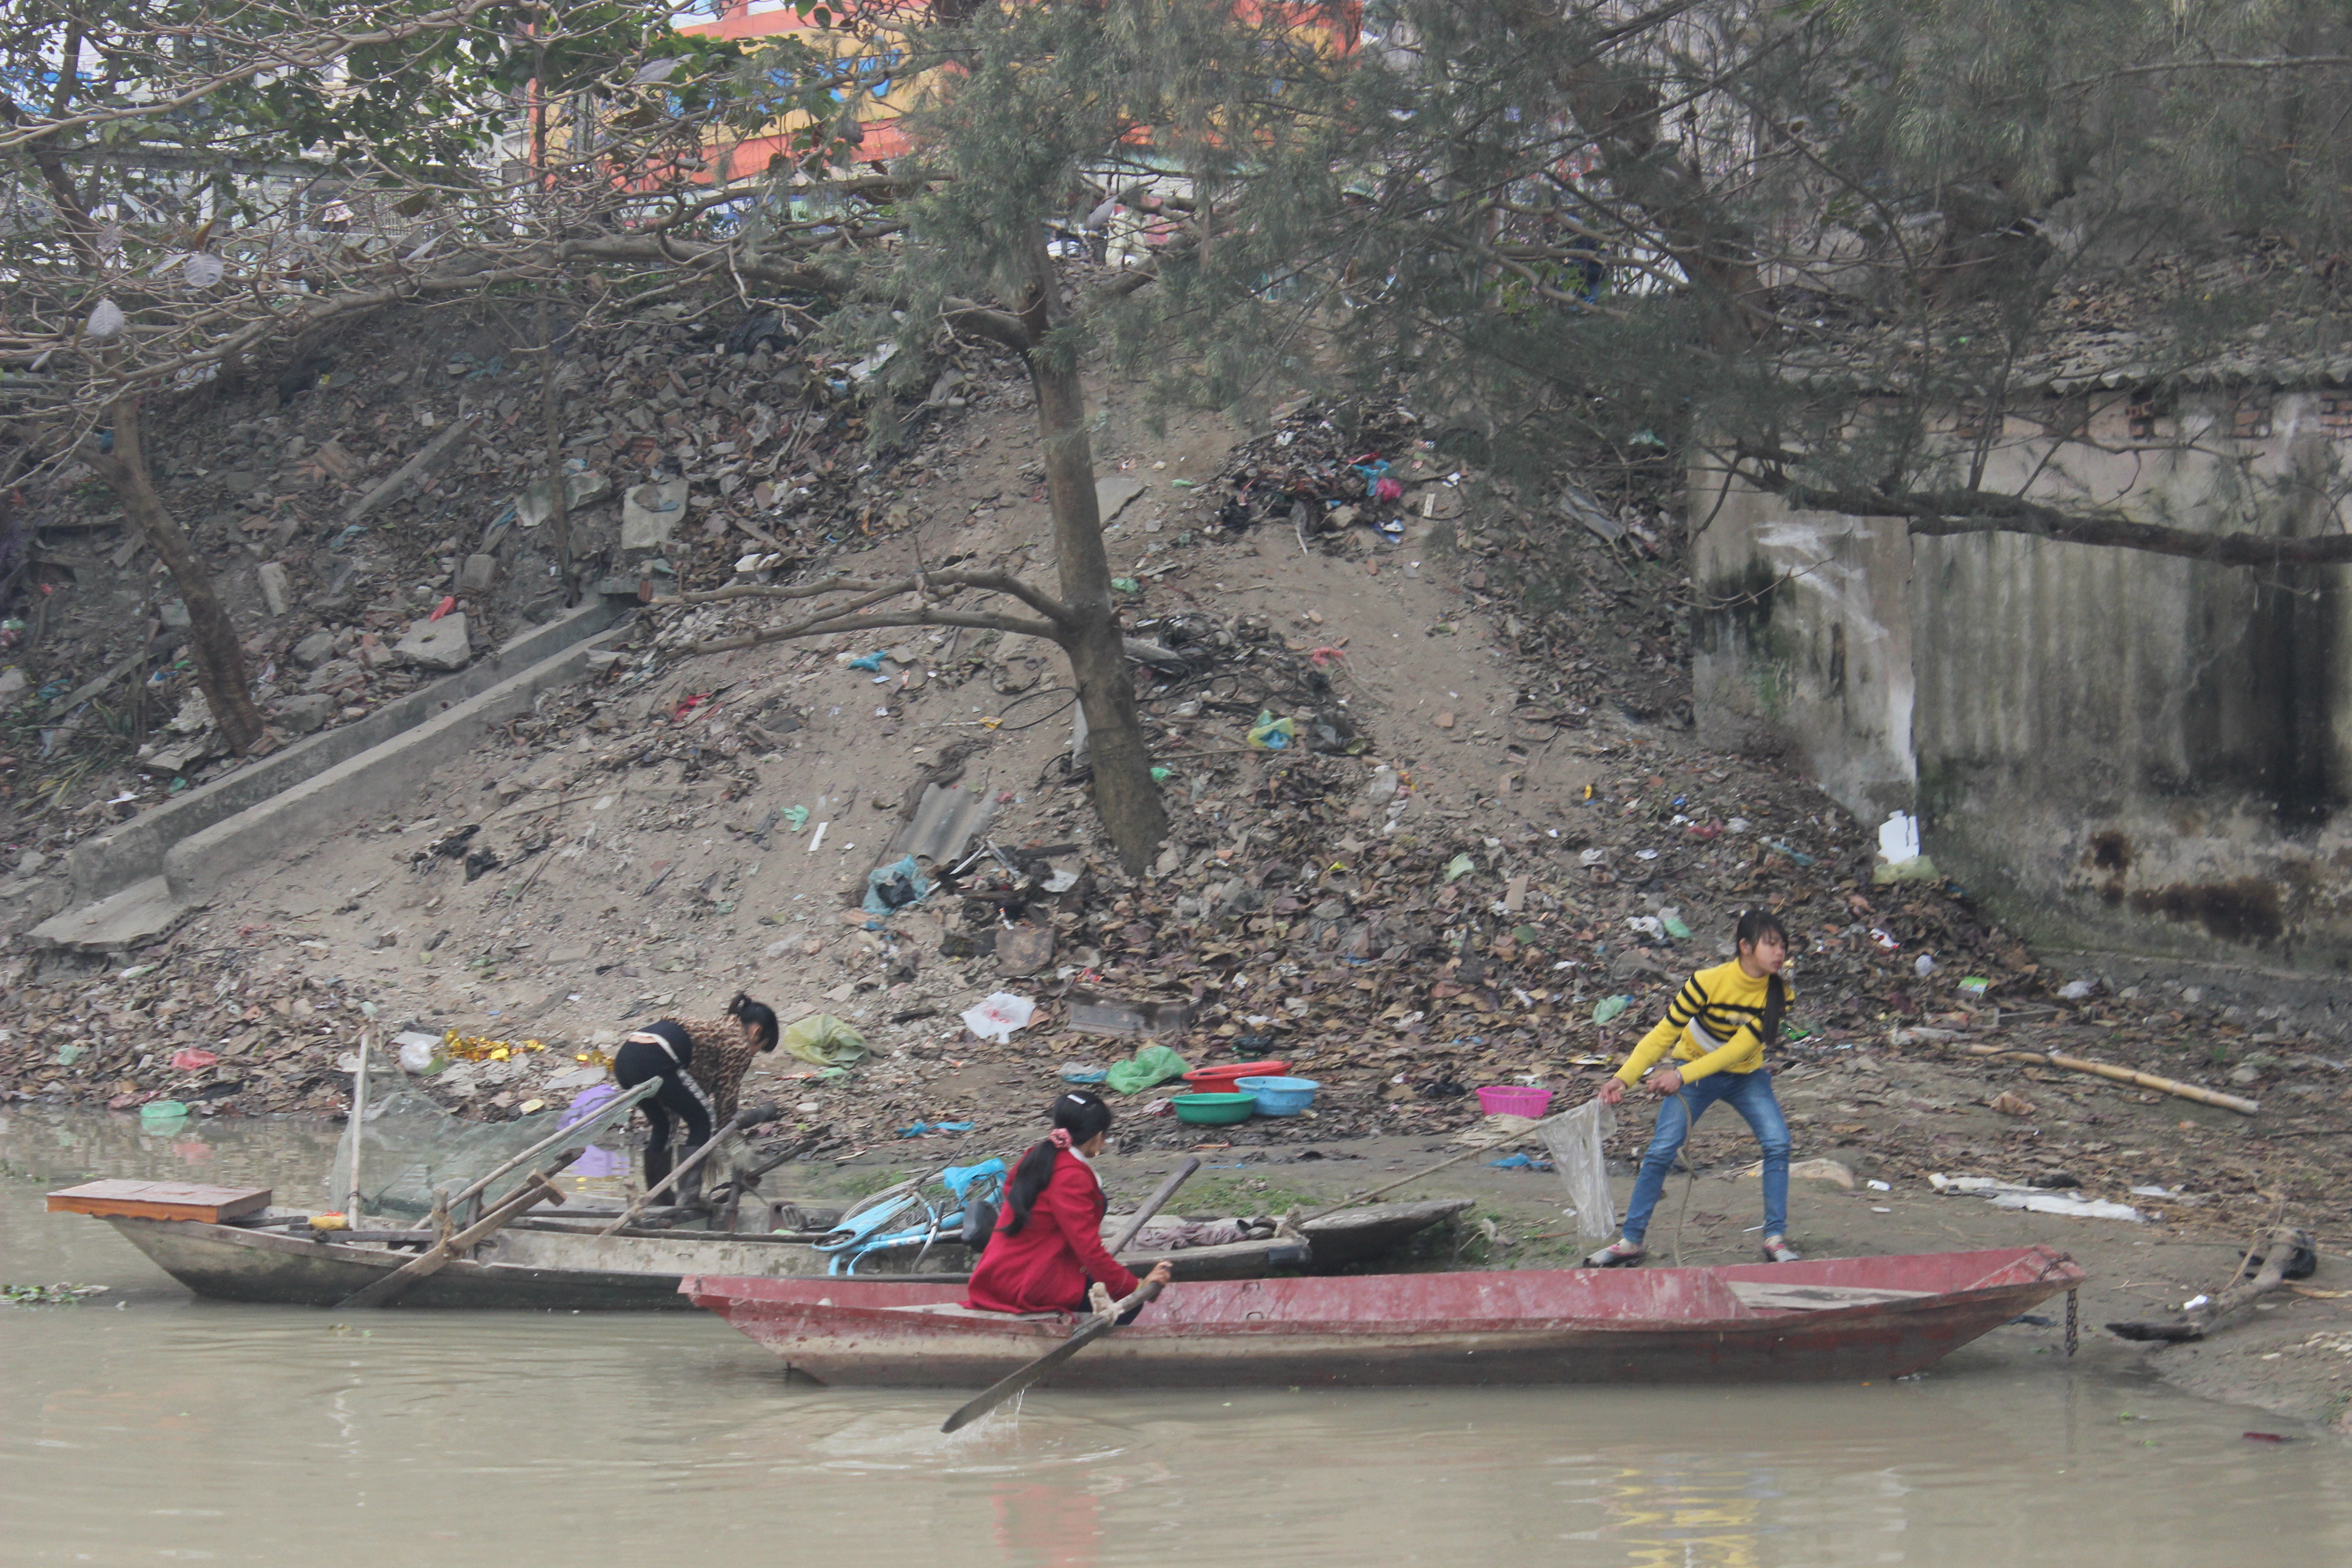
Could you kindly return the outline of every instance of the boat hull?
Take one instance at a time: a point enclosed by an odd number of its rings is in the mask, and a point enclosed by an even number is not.
[[[401,1307],[562,1310],[687,1310],[694,1306],[678,1289],[685,1275],[823,1279],[830,1258],[809,1246],[688,1231],[656,1236],[598,1236],[584,1230],[515,1226],[488,1238],[469,1259],[454,1260],[400,1297]],[[107,1222],[168,1273],[200,1296],[231,1301],[331,1307],[412,1258],[415,1253],[322,1241],[289,1233],[198,1221],[108,1216]],[[1339,1264],[1389,1248],[1465,1205],[1459,1202],[1377,1206],[1308,1227],[1311,1247],[1290,1237],[1133,1256],[1139,1271],[1165,1257],[1182,1281],[1255,1279],[1276,1268],[1320,1265],[1327,1246]],[[933,1286],[960,1300],[970,1255],[960,1245],[934,1247],[925,1274],[897,1273],[915,1259],[911,1251],[869,1258],[864,1279]]]
[[[1053,1374],[1055,1387],[1377,1386],[1871,1381],[1915,1373],[2081,1279],[2081,1271],[2062,1253],[2038,1248],[1720,1268],[1463,1273],[1234,1281],[1172,1288],[1134,1325],[1102,1339]],[[682,1292],[782,1356],[793,1372],[829,1384],[985,1387],[1066,1338],[1070,1320],[979,1314],[953,1310],[954,1290],[909,1283],[688,1278]],[[1838,1304],[1804,1311],[1753,1307],[1740,1296],[1810,1285]]]
[[[690,1305],[677,1291],[682,1272],[724,1258],[753,1275],[779,1262],[757,1244],[714,1242],[691,1252],[673,1243],[623,1237],[549,1237],[562,1244],[604,1244],[566,1247],[567,1262],[554,1262],[534,1236],[524,1246],[501,1248],[509,1257],[536,1257],[536,1262],[454,1260],[412,1287],[396,1303],[401,1308],[513,1309],[552,1310],[669,1310]],[[332,1306],[414,1258],[415,1253],[293,1238],[279,1233],[200,1223],[117,1218],[107,1221],[169,1275],[202,1297],[229,1301],[299,1306]]]

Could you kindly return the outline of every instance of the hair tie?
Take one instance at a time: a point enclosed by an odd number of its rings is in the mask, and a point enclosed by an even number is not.
[[[1066,1151],[1072,1147],[1072,1136],[1067,1130],[1056,1127],[1049,1132],[1047,1141],[1057,1150]]]

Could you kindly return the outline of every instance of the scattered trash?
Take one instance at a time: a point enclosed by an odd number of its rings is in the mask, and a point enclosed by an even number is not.
[[[1553,1163],[1546,1160],[1539,1160],[1523,1152],[1515,1153],[1487,1163],[1489,1168],[1510,1170],[1526,1170],[1549,1172],[1554,1169]]]
[[[779,814],[790,831],[796,834],[805,826],[811,816],[809,808],[797,805],[784,809]]]
[[[1245,744],[1258,750],[1278,751],[1288,748],[1296,737],[1297,726],[1295,719],[1286,717],[1276,721],[1269,711],[1261,710],[1257,721],[1246,732]]]
[[[1633,1004],[1631,995],[1619,994],[1603,998],[1593,1006],[1591,1016],[1591,1022],[1597,1025],[1606,1025],[1626,1013]]]
[[[838,1017],[823,1014],[807,1016],[783,1028],[778,1044],[791,1055],[821,1067],[845,1068],[855,1065],[869,1054],[869,1047],[862,1035]]]
[[[1034,1001],[1010,993],[995,992],[961,1014],[961,1019],[975,1036],[1001,1044],[1008,1043],[1013,1032],[1027,1026],[1034,1016],[1036,1008]]]
[[[194,1072],[217,1065],[219,1058],[216,1053],[204,1049],[184,1047],[173,1052],[169,1061],[173,1070],[181,1072]]]
[[[1189,1063],[1172,1048],[1163,1046],[1147,1046],[1139,1050],[1133,1058],[1112,1065],[1108,1070],[1105,1080],[1108,1088],[1122,1094],[1134,1094],[1164,1082],[1182,1077],[1189,1069]]]
[[[1897,812],[1889,816],[1878,831],[1879,862],[1873,868],[1873,884],[1883,887],[1909,882],[1935,882],[1940,876],[1932,861],[1922,854],[1917,820],[1907,814]]]
[[[1444,869],[1444,879],[1450,883],[1478,869],[1476,862],[1466,851],[1455,855]]]
[[[931,1122],[918,1121],[911,1125],[895,1130],[895,1135],[901,1139],[909,1139],[938,1133],[959,1133],[971,1131],[976,1124],[971,1121],[951,1121]]]
[[[911,855],[869,872],[862,907],[870,915],[883,918],[928,898],[932,887]]]
[[[847,661],[847,668],[873,672],[880,672],[887,655],[883,652],[877,651]]]
[[[2057,994],[2062,999],[2077,1002],[2086,1000],[2096,994],[2097,987],[2095,982],[2084,979],[2078,979],[2067,983],[2059,988]]]
[[[1985,1197],[2000,1207],[2068,1217],[2105,1218],[2140,1223],[2147,1217],[2133,1206],[2108,1201],[2058,1195],[2019,1184],[1981,1177],[1951,1177],[1933,1172],[1927,1180],[1937,1192]]]
[[[1105,1082],[1108,1069],[1101,1066],[1074,1062],[1065,1062],[1057,1071],[1062,1081],[1075,1085],[1090,1085]]]

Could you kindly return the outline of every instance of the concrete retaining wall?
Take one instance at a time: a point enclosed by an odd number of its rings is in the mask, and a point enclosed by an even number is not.
[[[1765,495],[1696,482],[1696,574],[1705,603],[1694,658],[1699,726],[1713,743],[1792,752],[1839,802],[1871,822],[1897,808],[1919,814],[1928,853],[2010,923],[2051,945],[2250,960],[2306,973],[2352,970],[2352,640],[2342,626],[2347,568],[2256,572],[2004,535],[1911,541],[1898,524],[1788,510]],[[2127,500],[2134,515],[2182,527],[2315,531],[2339,449],[2315,395],[2281,395],[2261,434],[2239,437],[2222,404],[2186,404],[2160,437],[2128,425],[2120,403],[2062,453],[2026,432],[2003,438],[1987,483],[2072,500]]]
[[[383,706],[364,718],[298,742],[76,847],[68,862],[77,902],[96,900],[165,870],[166,854],[176,845],[460,706],[467,700],[604,630],[629,606],[600,598],[560,618],[520,634],[465,669]]]
[[[207,899],[222,880],[264,860],[321,841],[352,822],[375,816],[407,797],[437,771],[471,751],[493,726],[531,710],[540,693],[579,679],[586,670],[594,641],[591,633],[509,676],[488,689],[445,708],[383,745],[343,760],[265,801],[180,839],[163,855],[163,873],[173,900],[188,904]]]

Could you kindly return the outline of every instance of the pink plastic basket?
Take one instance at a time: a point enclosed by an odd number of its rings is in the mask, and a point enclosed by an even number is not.
[[[1483,1114],[1491,1115],[1512,1115],[1540,1119],[1545,1114],[1554,1094],[1552,1090],[1510,1086],[1480,1087],[1476,1091]]]

